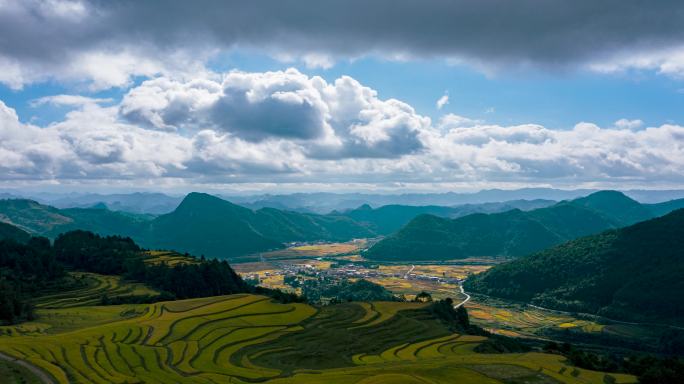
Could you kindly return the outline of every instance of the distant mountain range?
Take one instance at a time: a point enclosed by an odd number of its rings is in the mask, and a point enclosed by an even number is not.
[[[375,208],[387,205],[426,206],[445,206],[450,207],[471,204],[495,203],[518,200],[549,200],[560,201],[581,197],[597,191],[589,189],[567,190],[548,188],[526,188],[514,190],[492,189],[469,193],[406,193],[402,194],[358,193],[339,193],[317,192],[309,193],[245,195],[219,195],[221,198],[254,210],[266,207],[292,211],[325,214],[335,211],[342,212],[367,204]],[[16,191],[0,192],[0,199],[29,199],[58,208],[87,208],[104,204],[109,210],[158,215],[172,212],[185,197],[158,193],[143,192],[110,194],[80,193],[57,194],[53,193],[35,193]],[[628,190],[623,192],[628,196],[642,203],[657,203],[675,199],[684,198],[684,190]]]
[[[528,302],[544,307],[597,314],[611,318],[641,321],[662,321],[684,325],[684,219],[684,209],[679,209],[662,217],[638,223],[628,227],[574,240],[529,256],[499,265],[483,273],[473,276],[467,280],[465,286],[467,290],[498,297]]]
[[[0,200],[0,220],[14,225],[28,232],[53,238],[61,233],[76,229],[88,230],[103,235],[121,235],[130,236],[143,246],[151,248],[167,248],[199,255],[226,258],[284,247],[284,243],[308,241],[343,241],[389,233],[405,224],[417,215],[426,212],[454,217],[473,212],[487,212],[510,209],[514,207],[527,208],[552,204],[548,201],[521,201],[452,207],[436,207],[391,206],[375,209],[365,206],[347,212],[324,215],[267,208],[252,210],[207,194],[190,193],[172,212],[158,216],[117,211],[112,211],[103,202],[89,208],[71,208],[61,209],[24,199],[12,199]]]
[[[232,196],[228,198],[233,202],[253,208],[268,207],[273,207],[293,210],[326,213],[334,211],[343,212],[366,204],[375,207],[390,205],[415,206],[441,206],[448,207],[469,204],[495,203],[516,200],[553,200],[557,201],[586,195],[593,190],[574,190],[570,191],[542,188],[530,188],[515,190],[501,190],[495,189],[469,193],[458,193],[454,192],[438,193],[373,194],[369,193],[329,193],[325,192],[311,193],[298,193],[282,195]]]
[[[380,241],[365,253],[365,257],[376,260],[409,261],[420,260],[443,260],[485,256],[522,256],[575,238],[600,232],[607,229],[622,227],[655,217],[684,206],[684,199],[656,204],[642,204],[617,191],[601,191],[579,199],[564,201],[548,207],[532,210],[527,212],[517,209],[495,214],[475,214],[453,219],[442,218],[431,215],[419,215],[396,233]]]
[[[558,201],[574,199],[600,191],[595,189],[587,189],[567,190],[548,188],[524,188],[512,190],[491,189],[474,192],[459,193],[455,192],[435,193],[376,194],[372,193],[329,193],[325,192],[311,193],[300,193],[276,195],[224,196],[228,200],[241,205],[256,209],[264,207],[323,213],[353,209],[365,204],[375,207],[390,205],[423,206],[451,206],[502,202],[518,200],[551,200]],[[684,198],[684,190],[625,190],[624,194],[642,203],[655,203]]]
[[[374,209],[367,205],[343,212],[334,212],[326,215],[269,208],[249,209],[208,194],[194,193],[188,194],[172,212],[158,216],[110,210],[104,202],[89,208],[59,208],[24,199],[0,200],[0,221],[9,223],[29,233],[53,238],[66,231],[81,229],[104,235],[125,235],[147,248],[164,248],[211,257],[228,258],[280,248],[290,242],[325,241],[342,241],[390,234],[400,228],[399,232],[382,241],[367,253],[370,258],[399,260],[459,258],[474,255],[506,255],[517,256],[536,251],[572,238],[630,224],[674,209],[679,202],[669,202],[656,205],[642,205],[617,192],[603,192],[585,198],[559,204],[546,200],[522,200],[499,203],[472,204],[454,207],[390,205]],[[470,214],[474,212],[503,212],[496,214]]]
[[[58,208],[89,208],[94,206],[105,207],[110,210],[142,214],[151,214],[155,215],[167,213],[173,211],[182,201],[183,197],[171,196],[161,193],[132,193],[128,194],[102,194],[68,195],[50,199],[42,199],[40,200]]]

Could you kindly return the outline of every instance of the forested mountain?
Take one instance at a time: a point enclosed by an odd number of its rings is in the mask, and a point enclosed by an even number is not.
[[[684,208],[664,216],[620,229],[607,231],[600,234],[581,238],[498,266],[468,279],[465,286],[468,291],[528,302],[541,306],[563,310],[593,313],[619,319],[666,322],[684,324],[684,297],[681,293],[684,289]]]
[[[655,214],[649,207],[638,202],[617,191],[600,191],[584,197],[573,200],[572,204],[585,207],[593,210],[616,222],[619,225],[627,225],[653,218]]]
[[[148,229],[144,234],[141,243],[154,247],[169,249],[214,257],[227,257],[282,247],[281,243],[276,240],[265,237],[250,225],[250,218],[254,216],[254,212],[248,209],[210,195],[195,193],[190,193],[173,212],[158,217],[150,223]]]
[[[313,241],[318,240],[337,241],[376,236],[375,232],[347,217],[338,215],[321,215],[278,210],[271,208],[263,208],[256,211],[256,216],[252,225],[265,235],[285,242],[298,241]]]
[[[23,243],[8,239],[0,240],[0,324],[9,323],[31,318],[33,313],[31,299],[49,285],[53,289],[73,289],[65,280],[65,266],[71,270],[92,272],[108,275],[121,275],[127,279],[143,283],[162,291],[157,299],[190,298],[248,292],[254,292],[255,289],[247,285],[235,272],[226,261],[198,259],[190,263],[180,263],[170,266],[163,263],[149,264],[145,262],[148,257],[131,238],[119,236],[101,236],[91,232],[78,230],[60,234],[51,246],[49,239],[42,237],[32,237]],[[284,297],[283,293],[262,291],[267,294],[274,293]]]
[[[208,194],[190,193],[174,212],[158,217],[149,223],[149,230],[141,242],[149,246],[167,248],[215,257],[227,258],[239,255],[283,247],[283,242],[323,240],[346,240],[375,235],[370,230],[346,217],[311,214],[283,211],[271,208],[265,208],[255,211],[242,207]]]
[[[342,214],[358,222],[366,225],[377,234],[387,235],[395,232],[419,215],[426,214],[448,218],[455,218],[475,213],[491,213],[502,212],[514,209],[528,210],[546,207],[556,202],[549,200],[515,200],[511,201],[476,204],[467,204],[450,207],[430,205],[426,206],[394,205],[386,205],[374,209],[365,204],[353,210],[346,211]]]
[[[0,240],[0,324],[9,323],[32,318],[33,310],[26,298],[42,288],[48,283],[63,276],[63,268],[56,260],[49,241],[45,238],[30,238],[24,244],[11,239]]]
[[[119,236],[101,236],[85,231],[71,231],[57,237],[54,242],[54,251],[57,260],[74,269],[105,274],[122,275],[126,278],[147,284],[164,292],[174,298],[185,298],[209,296],[248,292],[252,290],[235,272],[226,261],[211,260],[207,261],[201,259],[193,263],[180,263],[170,266],[163,263],[153,264],[146,264],[144,260],[146,256],[132,239]]]
[[[474,214],[451,220],[429,215],[418,216],[398,232],[379,242],[365,253],[367,258],[382,260],[440,260],[484,256],[522,256],[579,237],[600,232],[607,229],[623,227],[656,216],[665,209],[657,211],[651,210],[649,205],[642,205],[619,192],[609,191],[601,191],[579,199],[561,202],[552,206],[525,212],[517,210],[494,214]]]

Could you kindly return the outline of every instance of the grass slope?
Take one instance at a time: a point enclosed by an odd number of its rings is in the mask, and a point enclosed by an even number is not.
[[[471,291],[499,297],[530,302],[541,306],[572,311],[587,312],[622,319],[670,322],[680,324],[684,318],[684,296],[680,295],[684,287],[684,262],[682,251],[684,247],[684,209],[680,209],[665,216],[636,224],[628,227],[578,239],[538,253],[498,266],[470,278],[466,283],[466,288]]]

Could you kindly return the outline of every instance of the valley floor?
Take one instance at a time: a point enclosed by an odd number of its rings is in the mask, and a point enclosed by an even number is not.
[[[431,294],[434,299],[452,298],[457,304],[469,298],[463,291],[460,283],[470,275],[482,272],[503,261],[499,258],[479,258],[437,263],[381,263],[364,259],[361,255],[367,244],[363,239],[346,243],[324,243],[292,247],[282,250],[264,253],[255,257],[257,261],[233,264],[235,270],[245,277],[256,277],[261,285],[302,293],[283,282],[287,276],[303,279],[322,277],[337,279],[365,279],[384,287],[393,293],[411,300],[419,293],[424,291]],[[474,294],[466,304],[472,322],[495,334],[543,340],[555,340],[628,350],[647,351],[657,350],[660,338],[668,328],[651,324],[632,324],[595,317],[560,312]]]

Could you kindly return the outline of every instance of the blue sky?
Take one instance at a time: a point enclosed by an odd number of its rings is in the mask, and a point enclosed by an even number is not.
[[[301,69],[305,72],[331,80],[343,75],[348,75],[377,90],[381,98],[395,98],[408,102],[421,113],[437,119],[444,111],[503,125],[535,123],[560,129],[567,129],[582,121],[589,121],[606,126],[622,118],[643,120],[647,124],[657,125],[669,122],[680,123],[684,122],[684,82],[649,71],[630,71],[623,73],[599,74],[583,70],[556,72],[540,70],[510,70],[487,74],[464,65],[451,65],[443,60],[424,60],[394,61],[375,58],[367,58],[359,60],[340,62],[330,69]],[[216,66],[223,70],[234,68],[249,71],[259,71],[283,69],[286,65],[276,61],[245,58],[241,60],[227,60],[227,64]],[[449,103],[440,111],[435,108],[435,101],[446,92],[449,96]]]
[[[684,180],[684,72],[683,3],[665,1],[656,8],[639,1],[576,2],[561,4],[531,0],[501,2],[378,0],[369,4],[359,0],[343,2],[277,1],[256,4],[209,1],[200,6],[173,0],[164,7],[145,1],[100,2],[84,0],[0,2],[0,35],[9,37],[0,44],[0,187],[17,188],[125,189],[328,190],[448,190],[542,186],[564,187],[679,188]]]
[[[308,68],[301,63],[285,63],[264,55],[232,52],[213,58],[207,66],[218,72],[237,70],[253,72],[274,71],[295,67],[308,74],[320,76],[330,81],[344,75],[350,76],[375,89],[381,98],[395,98],[406,102],[415,107],[418,112],[436,119],[444,113],[453,113],[483,120],[489,123],[507,125],[535,123],[558,129],[568,129],[583,121],[593,122],[602,126],[607,126],[622,118],[643,120],[646,124],[684,123],[684,81],[650,71],[629,71],[618,73],[595,73],[585,70],[554,72],[550,71],[518,70],[504,71],[488,74],[465,65],[450,64],[441,59],[396,61],[373,57],[351,60],[341,60],[328,69]],[[128,88],[114,88],[97,92],[83,92],[83,87],[48,82],[30,85],[20,90],[14,90],[5,85],[0,85],[0,100],[17,110],[22,120],[42,124],[60,119],[69,108],[48,105],[32,106],[32,100],[51,95],[81,93],[92,97],[120,99]],[[450,102],[439,111],[434,104],[446,92]],[[132,85],[139,84],[144,78],[132,80]]]

